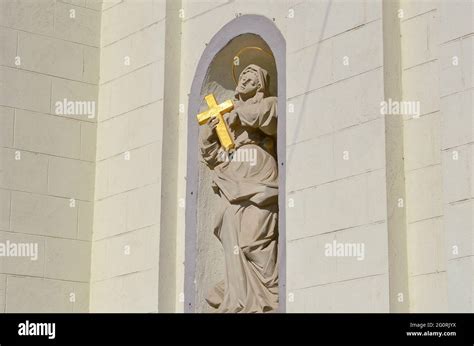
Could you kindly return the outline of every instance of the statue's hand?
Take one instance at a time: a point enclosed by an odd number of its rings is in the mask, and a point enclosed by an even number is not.
[[[205,128],[205,137],[208,141],[212,141],[217,135],[216,131],[215,130],[219,122],[219,120],[217,117],[213,117],[206,123]]]
[[[215,130],[219,122],[219,119],[216,117],[212,117],[207,123],[208,126],[211,131],[211,132],[215,133]]]
[[[232,110],[231,112],[224,114],[224,118],[229,127],[233,127],[232,128],[236,126],[240,123],[240,120],[238,114],[235,110]]]

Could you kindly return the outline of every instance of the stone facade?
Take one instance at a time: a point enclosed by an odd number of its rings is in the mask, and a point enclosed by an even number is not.
[[[39,259],[0,257],[0,311],[109,312],[184,312],[185,226],[188,121],[195,121],[186,108],[198,63],[208,43],[226,23],[248,14],[262,15],[273,23],[286,40],[286,72],[286,99],[286,162],[285,229],[286,296],[281,296],[288,312],[449,312],[474,311],[473,144],[473,2],[468,0],[442,1],[321,0],[215,1],[185,0],[0,0],[0,241],[38,243]],[[64,100],[96,102],[95,117],[62,115],[56,113],[56,102]],[[326,256],[325,247],[333,242],[365,244],[365,258]],[[416,115],[381,114],[381,102],[388,99],[419,102],[420,112]]]
[[[0,62],[0,108],[1,130],[0,182],[1,218],[0,239],[15,242],[38,243],[38,259],[5,257],[0,260],[1,288],[0,311],[10,312],[29,311],[81,312],[89,311],[89,297],[95,166],[96,120],[85,117],[72,117],[55,114],[55,103],[64,99],[96,101],[98,96],[101,10],[100,4],[88,0],[70,3],[51,0],[37,1],[2,1],[0,3],[0,43],[2,47]]]

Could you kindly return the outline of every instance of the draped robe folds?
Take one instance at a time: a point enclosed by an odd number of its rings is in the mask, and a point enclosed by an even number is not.
[[[278,304],[278,168],[273,145],[277,132],[276,97],[264,97],[264,93],[257,93],[254,97],[244,101],[237,96],[234,100],[234,108],[240,118],[240,124],[230,130],[235,142],[236,148],[233,156],[223,159],[226,155],[215,136],[209,137],[209,128],[204,127],[200,137],[200,149],[203,160],[211,170],[214,191],[221,197],[220,210],[215,214],[214,233],[223,245],[225,260],[225,278],[210,291],[206,299],[209,305],[221,312],[263,312],[276,311]],[[249,151],[253,151],[253,161],[234,158],[250,158]]]

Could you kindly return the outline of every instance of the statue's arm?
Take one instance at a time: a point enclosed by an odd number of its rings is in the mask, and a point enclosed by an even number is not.
[[[242,125],[260,129],[263,132],[268,135],[276,135],[277,131],[277,97],[267,97],[260,102],[255,104],[243,105],[236,110],[239,118]]]
[[[201,156],[204,162],[208,166],[212,169],[219,163],[218,156],[220,145],[215,129],[215,125],[217,122],[212,120],[205,125],[200,127],[199,140]]]

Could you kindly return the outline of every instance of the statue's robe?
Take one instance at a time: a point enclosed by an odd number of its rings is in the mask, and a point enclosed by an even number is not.
[[[225,264],[225,277],[208,295],[207,302],[219,312],[264,312],[277,310],[278,304],[278,170],[274,144],[277,132],[277,114],[276,109],[277,101],[276,97],[265,97],[260,93],[245,102],[238,98],[234,99],[234,108],[240,117],[240,124],[230,131],[233,136],[236,147],[235,157],[242,158],[252,150],[256,153],[256,162],[240,161],[230,158],[225,162],[222,155],[225,154],[216,137],[207,139],[209,129],[204,126],[200,138],[200,148],[203,161],[211,168],[214,192],[219,193],[221,210],[216,213],[214,223],[214,233],[221,242],[224,250]],[[239,154],[243,150],[248,153]]]

